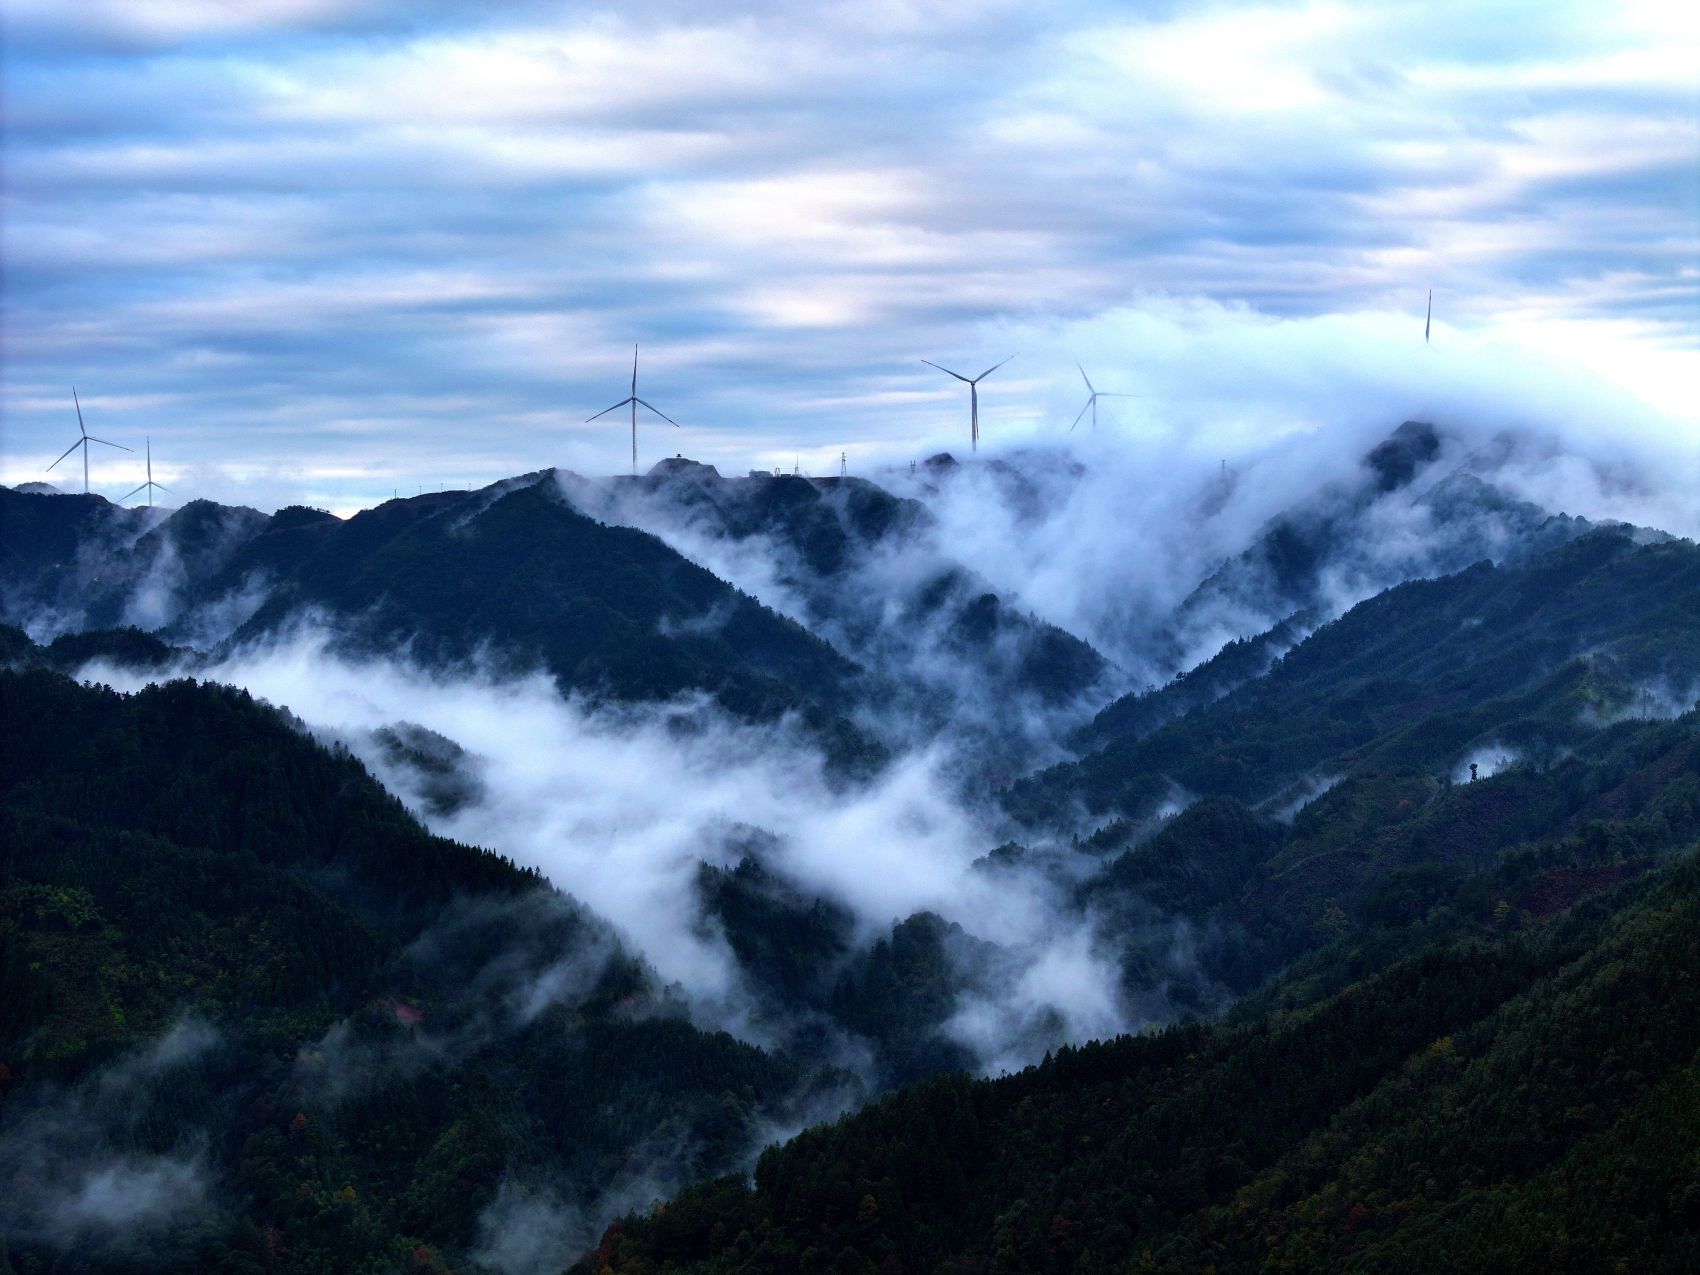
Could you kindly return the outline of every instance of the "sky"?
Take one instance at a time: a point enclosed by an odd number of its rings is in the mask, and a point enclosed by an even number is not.
[[[628,395],[633,343],[642,344],[639,394],[681,425],[640,421],[640,464],[680,451],[736,474],[755,466],[858,472],[968,443],[966,390],[921,359],[972,375],[1014,354],[980,389],[987,448],[1063,436],[1085,397],[1077,359],[1101,390],[1100,435],[1171,433],[1226,457],[1335,420],[1586,413],[1585,427],[1700,436],[1700,18],[1673,3],[1061,4],[863,0],[840,4],[452,4],[442,0],[7,0],[6,11],[0,482],[79,481],[74,457],[43,473],[76,435],[74,384],[91,433],[136,450],[93,449],[93,489],[115,498],[142,481],[144,439],[173,500],[202,495],[269,508],[293,501],[346,511],[419,488],[471,486],[553,464],[601,475],[629,466],[628,417],[586,418]],[[1434,340],[1422,341],[1428,290],[1434,290]]]

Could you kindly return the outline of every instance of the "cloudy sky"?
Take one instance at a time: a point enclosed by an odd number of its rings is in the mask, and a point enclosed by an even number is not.
[[[1690,386],[1700,382],[1700,20],[1673,3],[1075,4],[877,0],[832,4],[463,4],[409,0],[8,0],[0,482],[31,481],[75,436],[74,383],[94,434],[156,452],[155,475],[181,494],[350,508],[424,485],[465,485],[551,464],[618,473],[630,463],[624,422],[584,418],[626,395],[633,341],[645,348],[639,393],[684,426],[641,425],[644,460],[681,450],[735,472],[757,464],[835,471],[966,444],[966,394],[921,357],[971,373],[1019,352],[983,389],[987,444],[1064,432],[1084,396],[1074,358],[1104,387],[1141,396],[1106,402],[1101,431],[1205,430],[1224,451],[1319,413],[1461,412],[1505,368],[1493,410],[1538,414],[1586,399],[1602,429],[1619,413],[1661,430],[1700,427]],[[114,496],[141,480],[139,458],[96,451],[94,488]],[[1433,287],[1437,331],[1425,351],[1422,310]]]

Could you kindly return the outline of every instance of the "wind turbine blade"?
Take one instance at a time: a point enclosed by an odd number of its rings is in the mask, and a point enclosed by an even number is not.
[[[1070,427],[1068,432],[1073,432],[1074,429],[1085,415],[1088,409],[1092,406],[1093,398],[1089,398],[1077,415]]]
[[[637,379],[638,351],[638,345],[634,342],[634,356],[632,380],[632,395],[635,399],[635,394]]]
[[[154,483],[147,484],[151,486],[157,490],[166,492],[169,494],[174,494],[171,489],[162,484]]]
[[[1016,356],[1012,354],[1011,356],[981,373],[979,377],[974,378],[976,382],[983,379],[1011,360]]]
[[[1425,318],[1425,344],[1429,342],[1431,322],[1432,322],[1432,288],[1428,295],[1428,299],[1427,310]]]
[[[86,431],[80,409],[80,403],[74,386],[73,391],[74,402],[79,423],[80,432],[86,437]]]
[[[635,401],[646,408],[670,423],[678,427],[678,423],[674,421],[645,401],[640,398],[636,398]]]
[[[1095,389],[1089,379],[1082,366],[1077,361],[1077,368],[1080,372],[1089,392],[1096,393]]]
[[[921,361],[966,383],[973,384],[969,379],[929,360],[923,359]]]
[[[1097,397],[1142,397],[1136,394],[1123,392],[1095,392]]]
[[[144,484],[133,490],[120,498],[119,504],[138,493],[146,489],[151,484]]]
[[[611,412],[636,401],[634,397],[630,397],[619,402],[587,419],[586,424]]]
[[[106,440],[99,439],[92,436],[88,436],[88,441],[94,442],[124,450],[133,452],[133,448],[118,444],[112,443]]]
[[[47,471],[51,471],[58,463],[64,459],[79,446],[83,445],[83,440],[79,438],[78,442],[74,443],[51,464],[47,467]]]

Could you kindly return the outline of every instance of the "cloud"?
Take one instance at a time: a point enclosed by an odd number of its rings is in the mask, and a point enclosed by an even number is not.
[[[1362,458],[1406,418],[1432,422],[1440,432],[1440,455],[1409,489],[1368,505],[1323,582],[1334,612],[1402,579],[1456,569],[1495,551],[1507,529],[1473,513],[1467,522],[1442,501],[1442,484],[1470,474],[1547,511],[1649,525],[1690,537],[1700,535],[1700,498],[1690,477],[1700,465],[1700,437],[1625,391],[1507,339],[1471,338],[1440,325],[1429,348],[1396,313],[1279,320],[1246,308],[1173,298],[1073,322],[1049,320],[1006,326],[1001,346],[1021,348],[1048,365],[1076,356],[1097,386],[1137,396],[1101,401],[1098,435],[1086,423],[1055,441],[1086,399],[1081,379],[1033,388],[1046,396],[1036,421],[986,424],[989,394],[981,398],[986,433],[1005,440],[1000,462],[961,467],[945,483],[904,469],[877,473],[895,491],[923,498],[941,523],[940,541],[972,569],[1055,623],[1091,641],[1133,673],[1163,680],[1235,637],[1250,636],[1283,618],[1285,611],[1255,608],[1193,635],[1177,665],[1157,641],[1174,608],[1218,565],[1244,550],[1278,514],[1336,506],[1370,486]]]
[[[149,1133],[175,1086],[213,1054],[221,1039],[213,1028],[197,1018],[182,1017],[161,1036],[112,1062],[72,1088],[24,1090],[9,1099],[0,1138],[0,1233],[67,1252],[124,1263],[168,1252],[172,1234],[207,1223],[214,1207],[214,1183],[209,1174],[205,1148],[197,1132],[182,1133],[171,1146],[159,1147]]]
[[[478,1218],[478,1233],[470,1259],[480,1267],[508,1275],[528,1275],[532,1272],[564,1269],[593,1244],[599,1233],[582,1209],[566,1201],[545,1184],[526,1187],[504,1179],[494,1200]]]
[[[333,1107],[358,1094],[436,1067],[452,1066],[514,1037],[551,1007],[577,1008],[597,990],[616,962],[629,960],[603,922],[586,914],[575,901],[541,889],[502,899],[461,899],[451,903],[408,948],[404,958],[414,974],[424,980],[451,979],[457,996],[428,1019],[397,1003],[335,1022],[319,1039],[299,1049],[294,1077],[307,1104]],[[418,773],[411,791],[417,798]]]
[[[873,735],[905,748],[938,742],[953,761],[981,773],[1031,769],[1061,758],[1061,739],[1127,686],[1127,677],[1078,642],[1033,620],[1019,584],[993,598],[985,581],[964,571],[922,503],[897,499],[867,482],[776,488],[686,465],[657,482],[610,483],[557,472],[560,489],[572,504],[604,522],[638,527],[823,638],[864,670],[859,695],[845,708]],[[988,503],[980,535],[995,535],[1011,512]]]
[[[1651,679],[1633,688],[1632,694],[1620,703],[1609,705],[1586,705],[1578,717],[1579,724],[1590,729],[1599,729],[1625,721],[1669,720],[1700,709],[1700,682],[1665,677]]]
[[[1075,936],[1093,922],[1070,908],[1058,887],[1038,875],[975,872],[973,863],[1003,840],[1006,829],[992,808],[963,804],[934,750],[906,754],[871,781],[848,787],[834,781],[801,725],[753,726],[729,720],[708,703],[688,698],[665,706],[607,707],[561,697],[547,677],[501,679],[472,669],[442,675],[395,661],[350,661],[328,653],[324,635],[306,631],[290,642],[236,653],[197,672],[286,706],[314,729],[354,748],[372,770],[443,835],[490,848],[534,868],[610,923],[622,942],[684,996],[696,1021],[766,1046],[785,1042],[793,1007],[773,1007],[751,988],[718,924],[703,913],[698,864],[732,867],[750,850],[752,828],[763,832],[762,867],[803,894],[848,910],[864,947],[915,912],[934,912],[995,949],[1013,979],[1034,968],[1088,970],[1092,947]],[[415,723],[461,745],[474,778],[466,801],[446,810],[427,791],[429,780],[399,761],[374,732],[405,722]],[[1102,1008],[1082,1019],[1067,1001],[1071,995],[1084,1004],[1115,997],[1116,969],[1106,956],[1090,990],[1036,975],[1021,984],[1023,999],[1056,1015],[1066,1035],[1139,1025]],[[519,1014],[549,981],[533,961],[496,1002]],[[137,684],[136,674],[92,665],[83,675],[120,687]],[[357,1039],[333,1033],[321,1053],[341,1057]],[[594,981],[593,970],[560,981],[565,995]],[[389,1063],[361,1057],[350,1071],[364,1075]],[[454,1039],[430,1037],[421,1047],[455,1049]]]
[[[1448,329],[1471,339],[1513,338],[1691,414],[1699,146],[1689,104],[1694,25],[1668,6],[1559,5],[1531,24],[1522,5],[1353,9],[1320,3],[1154,7],[887,4],[615,11],[280,0],[242,7],[162,1],[136,5],[22,6],[8,34],[8,189],[4,481],[24,481],[63,446],[66,386],[89,387],[96,420],[122,436],[153,434],[166,484],[254,503],[266,491],[344,510],[419,485],[472,485],[555,461],[594,473],[622,468],[620,431],[582,423],[617,387],[628,341],[650,348],[652,387],[688,429],[688,451],[734,468],[805,452],[813,469],[845,447],[862,464],[958,436],[959,403],[917,360],[1006,355],[1006,335],[1039,320],[1116,332],[1122,314],[1183,296],[1276,319],[1400,314],[1413,325],[1429,286]],[[1030,351],[989,402],[991,440],[1038,420],[1071,376],[1070,359]],[[1134,346],[1100,367],[1105,378],[1153,371],[1155,352]],[[135,486],[128,462],[101,466],[102,484]]]
[[[1484,744],[1474,749],[1454,767],[1451,777],[1454,782],[1467,782],[1477,779],[1485,779],[1514,767],[1523,758],[1520,751],[1507,745],[1495,742]]]

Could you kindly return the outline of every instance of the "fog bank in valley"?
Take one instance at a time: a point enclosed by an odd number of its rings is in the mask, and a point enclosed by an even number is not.
[[[469,669],[453,676],[422,670],[401,659],[360,661],[328,653],[324,634],[307,630],[288,642],[240,652],[197,672],[287,707],[323,738],[347,744],[439,834],[492,849],[534,868],[613,924],[619,935],[685,996],[697,1021],[767,1046],[781,1042],[786,1028],[748,988],[716,922],[705,916],[696,886],[699,863],[730,868],[755,847],[764,868],[803,893],[849,909],[864,945],[917,912],[933,912],[998,952],[998,991],[975,971],[963,972],[981,991],[946,1028],[992,1071],[1022,1065],[1062,1039],[1083,1040],[1137,1028],[1146,1019],[1122,1003],[1114,960],[1098,939],[1093,919],[1067,905],[1059,887],[1037,872],[987,872],[974,867],[1008,833],[995,810],[963,804],[934,751],[902,755],[875,779],[847,787],[833,778],[804,730],[787,722],[767,727],[735,722],[706,702],[686,699],[663,706],[608,707],[561,696],[547,677],[500,678]],[[375,732],[400,723],[420,725],[464,748],[468,799],[446,810],[417,769],[395,763]],[[125,688],[146,679],[97,665],[82,675]]]

